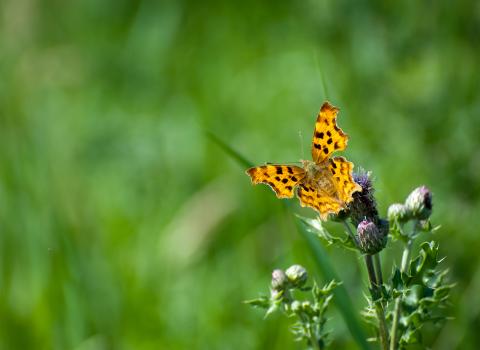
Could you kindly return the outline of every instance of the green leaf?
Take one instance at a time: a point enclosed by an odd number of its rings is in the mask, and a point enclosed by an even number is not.
[[[321,239],[327,243],[327,245],[336,245],[349,250],[357,251],[356,245],[350,235],[347,235],[344,239],[332,235],[325,229],[320,221],[316,219],[312,219],[308,218],[298,215],[296,215],[299,220],[302,221],[306,230],[316,235]]]
[[[408,271],[409,271],[409,281],[408,285],[420,283],[424,283],[423,279],[428,272],[434,270],[438,264],[437,255],[438,257],[438,244],[432,241],[433,242],[425,242],[421,244],[420,249],[419,255],[413,260],[410,263]]]
[[[399,291],[400,291],[403,289],[404,285],[401,275],[400,269],[397,267],[395,267],[393,273],[393,275],[391,279],[391,283],[394,290]]]
[[[269,298],[267,297],[260,297],[260,298],[244,301],[244,303],[248,304],[254,307],[257,307],[267,309],[269,308],[271,303]]]
[[[390,226],[389,232],[389,236],[393,238],[393,240],[397,240],[405,242],[408,240],[408,236],[404,234],[402,228],[403,224],[399,223],[396,219],[389,221],[389,228]]]

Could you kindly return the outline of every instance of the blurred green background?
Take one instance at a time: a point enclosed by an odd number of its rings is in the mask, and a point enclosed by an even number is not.
[[[434,191],[433,223],[443,225],[435,235],[456,286],[449,313],[454,319],[440,327],[426,328],[426,339],[437,349],[476,349],[480,341],[480,236],[480,2],[476,1],[272,1],[72,1],[2,0],[0,10],[0,349],[301,349],[303,345],[294,342],[285,319],[277,315],[263,321],[263,313],[242,303],[267,291],[272,269],[303,263],[321,284],[326,282],[292,222],[292,215],[266,186],[252,187],[242,168],[204,135],[210,130],[254,163],[295,161],[307,158],[316,114],[325,98],[341,109],[339,124],[351,136],[346,156],[358,166],[373,171],[381,215],[391,202],[401,202],[413,188],[424,183]],[[359,257],[349,252],[326,248],[356,307],[365,306],[365,272]],[[357,348],[334,305],[329,314],[334,349]],[[398,242],[383,252],[386,271],[400,254]],[[293,209],[308,216],[314,213],[292,201]],[[328,224],[332,231],[342,235],[341,226]]]

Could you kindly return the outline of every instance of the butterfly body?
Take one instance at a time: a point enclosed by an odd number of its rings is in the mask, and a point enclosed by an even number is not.
[[[278,198],[292,198],[295,190],[301,205],[311,207],[319,213],[321,219],[326,219],[330,213],[336,213],[345,208],[352,199],[352,193],[362,190],[360,186],[353,181],[351,173],[354,165],[343,157],[330,157],[333,152],[342,150],[346,148],[348,137],[336,124],[337,108],[325,102],[322,106],[317,118],[312,144],[312,155],[313,161],[307,160],[302,160],[302,167],[290,165],[274,164],[268,164],[247,169],[247,173],[251,178],[253,184],[263,183],[269,185],[275,192]]]
[[[334,180],[331,173],[328,169],[328,164],[325,162],[318,164],[312,161],[306,160],[302,160],[304,171],[305,169],[305,177],[303,181],[304,182],[318,188],[322,192],[327,195],[337,199],[337,189],[335,185]]]

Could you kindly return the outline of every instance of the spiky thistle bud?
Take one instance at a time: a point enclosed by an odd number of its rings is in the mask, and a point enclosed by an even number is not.
[[[432,195],[429,189],[425,186],[421,186],[412,191],[405,201],[405,205],[407,209],[411,212],[411,216],[419,220],[424,220],[428,219],[431,214],[432,210]]]
[[[286,285],[288,284],[288,280],[286,275],[284,271],[280,269],[275,269],[272,273],[271,287],[275,290],[281,290],[285,289]]]
[[[384,232],[384,229],[380,230],[372,221],[364,220],[359,223],[357,229],[358,245],[361,251],[366,254],[375,254],[382,250],[386,246],[387,240],[387,236]]]
[[[372,185],[371,176],[371,172],[359,171],[361,172],[354,173],[353,176],[354,181],[361,186],[362,190],[353,194],[353,201],[350,203],[349,208],[351,215],[352,223],[356,226],[365,218],[367,218],[374,222],[378,222],[378,212],[374,195],[374,189]]]
[[[285,272],[287,278],[291,285],[296,288],[300,288],[306,283],[308,276],[306,269],[303,266],[299,265],[291,265]]]
[[[391,205],[390,205],[388,209],[388,216],[389,220],[393,221],[397,221],[401,223],[405,222],[409,220],[411,216],[411,213],[404,204],[396,203]]]
[[[300,301],[296,300],[295,300],[291,303],[290,307],[293,312],[297,313],[301,311],[302,309],[302,303]]]

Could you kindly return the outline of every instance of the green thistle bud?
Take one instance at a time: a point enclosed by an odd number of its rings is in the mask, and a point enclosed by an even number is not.
[[[295,300],[291,303],[290,307],[292,311],[297,313],[298,311],[299,313],[302,309],[302,303],[300,302],[301,301]]]
[[[396,203],[389,206],[388,211],[388,219],[392,221],[405,222],[409,220],[411,216],[411,213],[404,204]]]
[[[421,186],[412,191],[405,201],[405,205],[407,209],[411,212],[413,217],[419,220],[424,220],[428,219],[431,214],[432,210],[432,195],[429,189],[425,186]]]
[[[364,220],[359,223],[357,228],[358,240],[358,244],[362,252],[366,254],[375,254],[382,250],[386,246],[387,240],[387,236],[384,231],[384,226],[381,231],[373,222]]]
[[[288,280],[291,284],[293,287],[300,288],[306,283],[308,276],[306,269],[300,265],[293,265],[287,269],[285,273]]]
[[[303,301],[302,304],[302,310],[308,314],[313,316],[315,313],[315,312],[310,302],[308,301]]]
[[[272,273],[271,287],[275,290],[283,290],[286,286],[288,282],[287,276],[286,275],[284,271],[280,269],[275,269]]]

